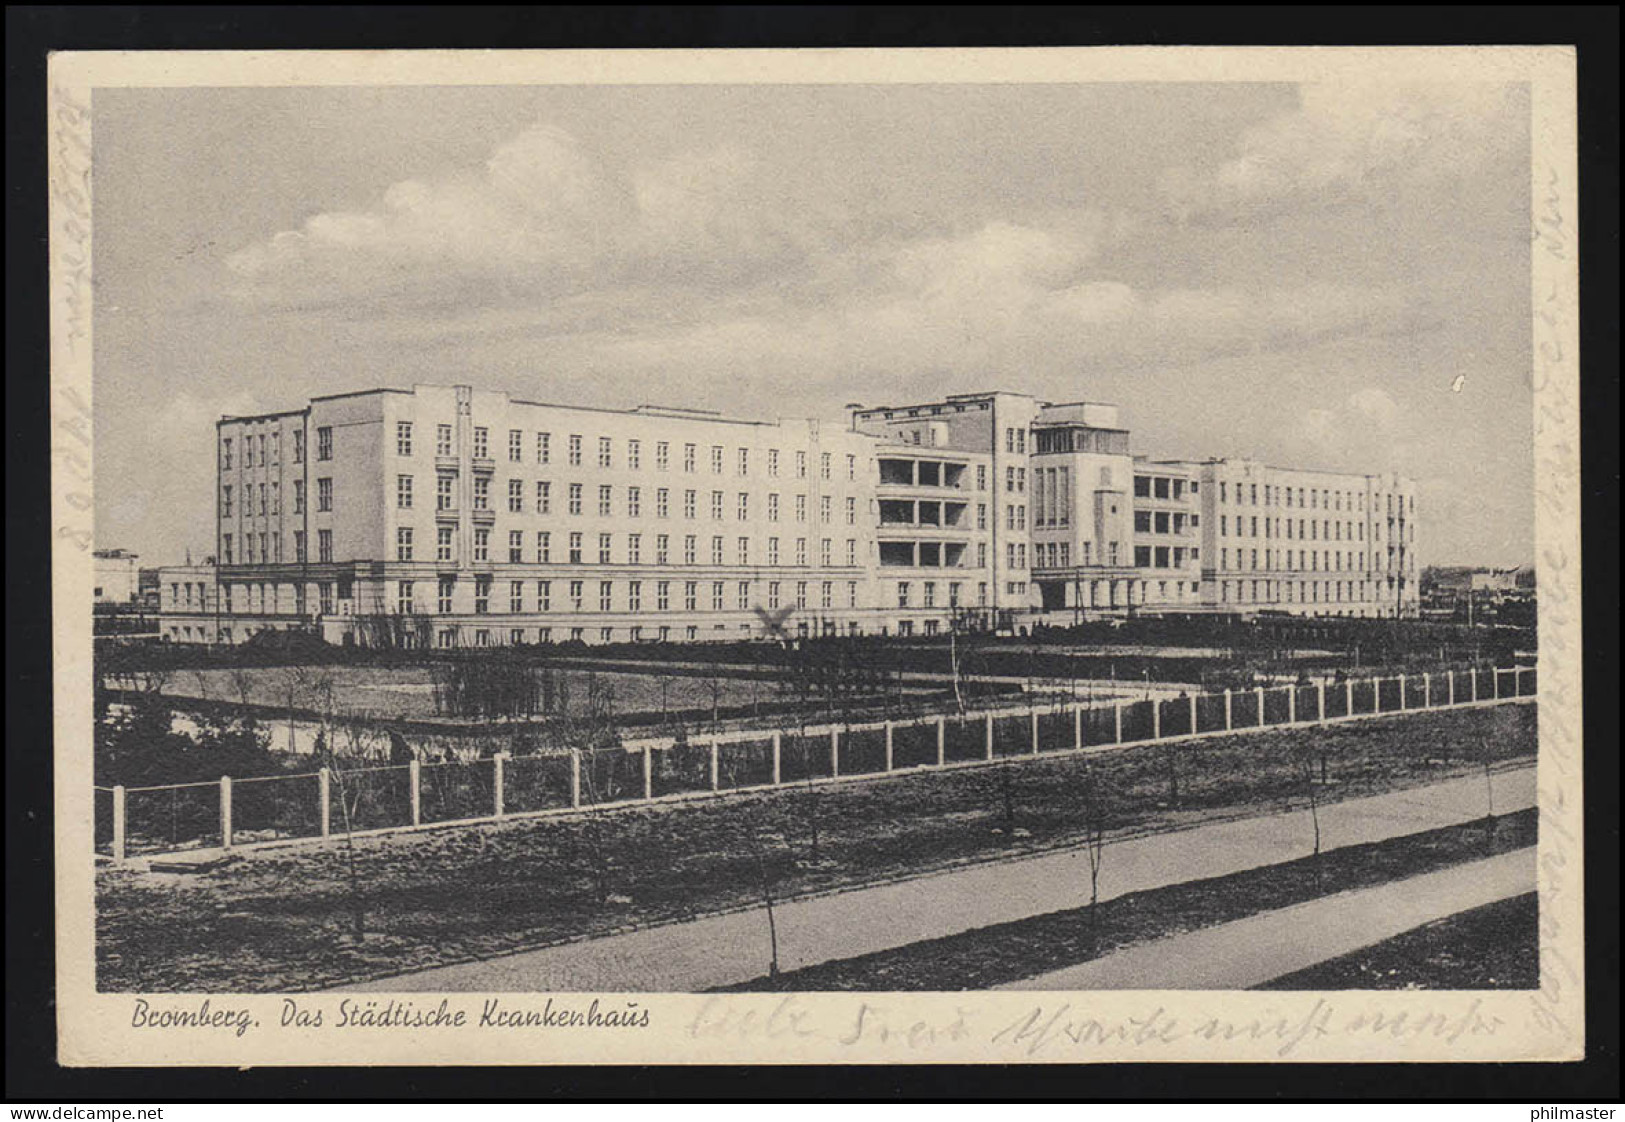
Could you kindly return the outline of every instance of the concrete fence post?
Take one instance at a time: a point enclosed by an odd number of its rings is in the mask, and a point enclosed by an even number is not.
[[[1265,689],[1261,687],[1256,688],[1257,719],[1256,723],[1259,728],[1265,726]]]
[[[1521,685],[1521,676],[1526,668],[1522,667],[1516,667],[1513,669],[1514,679],[1514,697],[1523,696]]]
[[[890,772],[894,770],[894,730],[892,721],[888,720],[884,722],[885,771]]]
[[[1297,708],[1296,704],[1297,692],[1295,685],[1288,689],[1288,724],[1297,724]]]
[[[581,754],[579,749],[573,747],[570,751],[570,804],[572,809],[579,809],[581,805]]]
[[[1373,688],[1373,708],[1371,712],[1374,714],[1381,712],[1380,699],[1380,683],[1381,679],[1375,677],[1370,680]]]
[[[710,788],[714,793],[720,789],[719,781],[720,761],[720,744],[718,739],[714,738],[710,741],[709,762],[709,770]]]
[[[331,773],[327,767],[321,767],[318,772],[318,791],[320,836],[324,838],[330,837],[331,831]]]
[[[985,759],[993,760],[995,754],[994,745],[994,719],[991,712],[984,716],[985,736]]]
[[[771,742],[772,768],[772,785],[777,786],[781,785],[782,734],[776,730],[772,735]]]
[[[1499,700],[1500,696],[1499,679],[1501,671],[1499,667],[1492,667],[1492,700]]]
[[[1227,732],[1233,728],[1233,703],[1232,692],[1228,687],[1224,691],[1224,726]]]
[[[1151,706],[1152,726],[1151,739],[1154,740],[1160,739],[1161,733],[1160,708],[1161,703],[1159,699],[1152,699],[1148,702]]]
[[[232,845],[233,828],[232,817],[232,782],[230,776],[221,776],[219,788],[219,816],[222,848],[230,849]]]
[[[1454,707],[1456,700],[1454,682],[1454,672],[1452,668],[1447,674],[1448,704]]]
[[[1031,754],[1035,755],[1039,755],[1039,715],[1038,711],[1035,707],[1031,712],[1030,717],[1031,739]]]
[[[1354,715],[1353,700],[1353,692],[1354,684],[1352,679],[1345,679],[1345,716],[1350,717]]]
[[[113,817],[112,856],[115,863],[122,863],[126,860],[127,844],[126,819],[126,788],[122,785],[115,785],[113,789]]]
[[[1123,743],[1123,702],[1117,701],[1114,705],[1114,743],[1119,744]]]
[[[1423,676],[1424,694],[1424,708],[1431,708],[1431,672],[1424,672]]]
[[[498,752],[493,755],[493,817],[497,819],[503,818],[505,813],[505,763],[509,756],[507,752]]]
[[[1317,682],[1317,721],[1323,723],[1326,721],[1326,692],[1325,681]]]
[[[832,777],[839,777],[839,727],[832,727],[830,731],[830,758]]]
[[[1477,666],[1472,666],[1469,671],[1470,685],[1470,701],[1477,701]]]
[[[1194,736],[1198,731],[1198,694],[1192,694],[1189,698],[1189,731]]]
[[[937,766],[942,767],[946,764],[945,749],[945,717],[939,716],[936,720]]]
[[[421,761],[414,757],[408,765],[409,775],[409,794],[411,821],[411,825],[415,827],[421,824]]]
[[[1082,705],[1075,703],[1073,707],[1074,743],[1074,750],[1080,749],[1084,746],[1083,735],[1083,720],[1082,716],[1083,710]]]
[[[1407,707],[1406,680],[1406,675],[1400,673],[1398,680],[1399,710],[1404,711]]]
[[[652,799],[652,745],[644,744],[642,753],[643,797],[645,801]]]

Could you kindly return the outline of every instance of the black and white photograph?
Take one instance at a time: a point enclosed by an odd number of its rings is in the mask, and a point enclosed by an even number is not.
[[[1579,657],[1573,329],[1573,55],[1562,50],[1247,52],[672,52],[659,60],[517,52],[462,56],[59,57],[53,92],[54,476],[70,558],[57,561],[59,907],[83,918],[63,959],[65,1036],[99,1062],[347,1062],[409,1048],[415,1062],[644,1062],[1556,1059],[1580,1054]]]

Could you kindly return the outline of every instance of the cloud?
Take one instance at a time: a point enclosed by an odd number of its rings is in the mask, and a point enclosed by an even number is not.
[[[1384,83],[1309,84],[1301,87],[1298,106],[1242,133],[1231,157],[1211,166],[1176,165],[1165,173],[1160,187],[1166,212],[1185,222],[1227,222],[1308,206],[1320,207],[1357,202],[1383,202],[1411,188],[1471,181],[1490,163],[1521,154],[1528,103],[1523,87],[1508,85],[1399,85]]]

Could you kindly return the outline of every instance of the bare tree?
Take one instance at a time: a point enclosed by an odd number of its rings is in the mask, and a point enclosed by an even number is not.
[[[1091,762],[1086,761],[1083,781],[1079,787],[1079,806],[1089,878],[1090,892],[1089,915],[1091,944],[1098,944],[1099,934],[1098,909],[1100,877],[1105,849],[1107,802],[1104,778],[1096,770]]]
[[[1316,781],[1314,752],[1308,748],[1292,748],[1291,762],[1307,798],[1313,830],[1313,858],[1317,891],[1320,887],[1322,875],[1321,861],[1322,837],[1318,811],[1320,794]]]
[[[757,805],[753,798],[747,797],[729,809],[735,818],[739,834],[744,840],[751,854],[757,875],[757,884],[768,925],[769,981],[776,981],[780,972],[779,951],[773,882],[770,873],[766,843],[763,837],[757,813]],[[728,788],[738,787],[736,768],[732,761],[724,760],[722,764]]]

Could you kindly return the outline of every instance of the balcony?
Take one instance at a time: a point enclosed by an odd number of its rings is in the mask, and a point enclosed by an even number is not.
[[[435,455],[434,464],[437,471],[454,474],[460,471],[460,459],[454,455]]]
[[[490,474],[494,473],[496,464],[494,459],[487,457],[475,457],[470,462],[471,469],[475,472],[485,474]]]
[[[494,524],[496,513],[493,509],[475,509],[470,512],[472,520],[475,524],[487,525]]]
[[[435,512],[435,517],[437,521],[452,523],[459,521],[460,515],[460,510],[454,506],[437,508]]]

